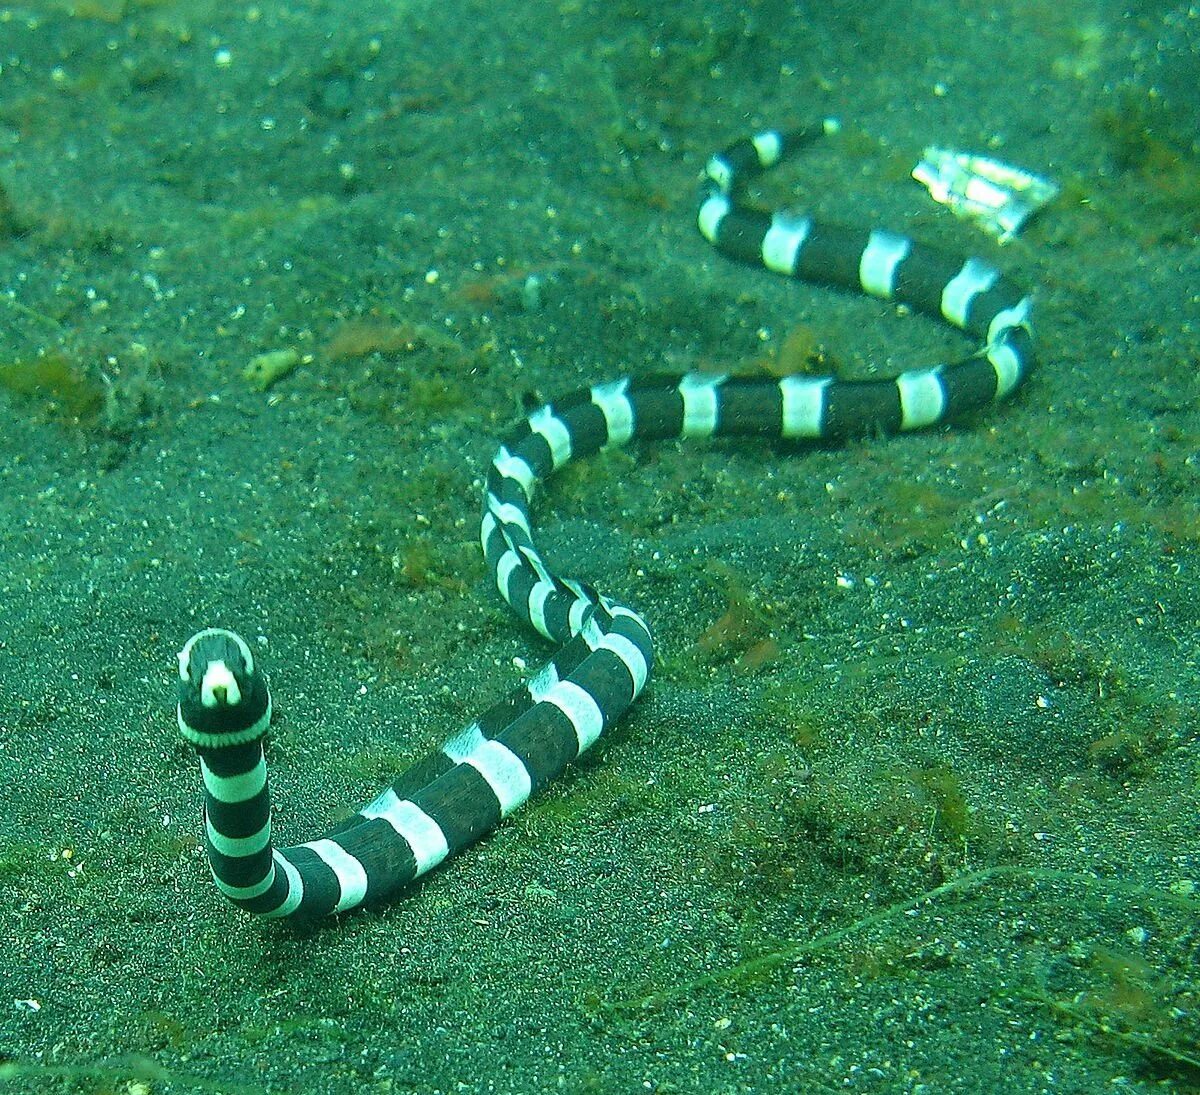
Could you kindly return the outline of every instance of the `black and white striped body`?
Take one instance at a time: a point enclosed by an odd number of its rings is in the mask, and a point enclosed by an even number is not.
[[[810,420],[811,436],[828,439],[869,432],[895,432],[915,429],[951,419],[1012,393],[1032,363],[1029,298],[984,261],[947,254],[885,230],[866,231],[816,221],[810,216],[786,212],[761,212],[739,201],[745,182],[809,143],[835,124],[828,122],[824,126],[784,133],[769,130],[739,142],[707,163],[697,219],[701,233],[724,254],[808,282],[842,288],[902,304],[966,332],[982,342],[980,350],[962,361],[907,370],[888,380],[844,384],[830,379]]]
[[[1020,382],[1031,359],[1027,299],[978,259],[952,259],[886,232],[858,233],[787,214],[762,214],[739,203],[744,178],[771,165],[814,133],[765,134],[738,144],[709,162],[698,214],[700,230],[721,252],[783,273],[895,300],[942,319],[982,340],[982,350],[956,364],[909,370],[890,380],[857,382],[828,377],[726,378],[698,374],[628,378],[582,390],[537,410],[500,446],[487,475],[481,534],[484,556],[501,594],[520,619],[560,647],[542,669],[401,776],[373,800],[323,836],[289,848],[273,847],[263,743],[272,710],[266,683],[247,644],[231,632],[211,628],[191,638],[180,655],[179,727],[198,750],[205,792],[206,845],[218,889],[247,912],[276,917],[313,917],[384,900],[446,858],[481,838],[597,740],[638,697],[650,674],[653,656],[650,632],[640,615],[586,585],[554,574],[533,545],[529,507],[538,484],[569,461],[630,441],[744,435],[790,439],[832,439],[860,433],[908,430],[941,422],[1009,394]]]

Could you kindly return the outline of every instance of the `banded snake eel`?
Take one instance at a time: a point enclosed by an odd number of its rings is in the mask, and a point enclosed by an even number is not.
[[[190,638],[179,655],[178,726],[199,755],[204,792],[205,845],[217,888],[237,907],[264,917],[312,918],[384,901],[449,857],[480,839],[567,767],[623,715],[647,684],[654,658],[650,631],[639,613],[582,582],[556,576],[533,544],[529,508],[538,484],[568,462],[632,441],[735,436],[831,441],[854,435],[912,430],[941,423],[1009,395],[1031,367],[1030,299],[984,261],[940,253],[893,233],[840,227],[788,212],[761,213],[743,198],[747,181],[821,135],[821,125],[788,133],[768,131],[738,142],[708,162],[700,193],[697,225],[718,252],[786,276],[886,299],[943,321],[978,340],[981,348],[960,361],[905,370],[891,379],[854,381],[808,376],[726,378],[700,374],[628,377],[574,392],[533,412],[500,446],[487,473],[480,538],[486,563],[500,593],[520,619],[559,647],[551,660],[522,684],[415,764],[374,799],[318,838],[285,849],[273,846],[264,741],[272,714],[266,679],[248,643],[227,629],[209,627]]]

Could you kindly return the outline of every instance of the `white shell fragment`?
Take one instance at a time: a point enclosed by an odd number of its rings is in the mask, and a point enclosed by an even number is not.
[[[922,160],[913,168],[912,176],[928,188],[934,200],[949,207],[955,214],[973,219],[1002,243],[1010,240],[1029,217],[1059,194],[1059,187],[1045,178],[987,157],[931,146],[925,149]]]

